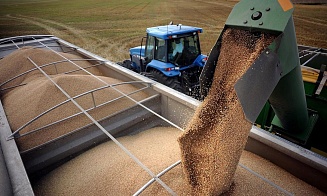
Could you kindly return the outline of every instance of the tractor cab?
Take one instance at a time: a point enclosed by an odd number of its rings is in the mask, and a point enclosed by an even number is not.
[[[193,90],[199,86],[199,76],[208,56],[201,54],[199,35],[203,31],[202,28],[180,25],[165,25],[167,26],[162,26],[147,28],[146,33],[147,31],[145,46],[143,46],[143,38],[140,46],[136,47],[130,49],[130,54],[131,60],[122,64],[127,67],[137,72],[148,76],[157,81],[177,90],[190,95],[195,93]]]
[[[174,34],[169,36],[167,32],[163,32],[168,35],[159,35],[157,32],[153,32],[153,29],[148,29],[147,40],[145,50],[145,56],[146,64],[150,63],[153,60],[161,61],[161,62],[174,64],[172,65],[180,67],[191,65],[201,53],[200,49],[200,45],[198,33],[203,31],[200,29],[194,29],[190,32],[186,32],[182,31],[183,34],[177,34],[178,30],[174,33],[171,30],[170,34]],[[162,27],[162,29],[167,31],[167,27]]]

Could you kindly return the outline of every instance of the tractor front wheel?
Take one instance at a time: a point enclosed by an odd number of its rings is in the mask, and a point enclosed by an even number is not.
[[[117,64],[128,69],[132,70],[131,61],[129,60],[125,60],[122,62],[118,62]]]
[[[183,92],[182,89],[180,81],[179,81],[177,76],[173,77],[168,77],[164,75],[164,74],[157,70],[151,70],[150,72],[152,76],[155,80],[156,81],[167,86],[176,90],[180,92]]]

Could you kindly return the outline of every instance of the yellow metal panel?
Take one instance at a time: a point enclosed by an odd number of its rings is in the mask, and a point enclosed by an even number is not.
[[[285,12],[293,8],[293,5],[290,0],[278,0],[278,1],[284,12]]]

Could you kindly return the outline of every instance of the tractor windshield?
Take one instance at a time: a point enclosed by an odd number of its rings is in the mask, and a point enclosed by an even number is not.
[[[158,60],[164,62],[169,62],[177,66],[184,66],[191,65],[200,54],[201,54],[200,49],[198,34],[193,32],[192,34],[184,35],[177,38],[170,39],[166,40],[162,39],[149,35],[148,36],[145,50],[146,64],[153,60],[153,59]]]
[[[200,48],[199,43],[198,34],[194,34],[186,36],[176,38],[174,39],[169,39],[168,42],[168,61],[178,66],[186,66],[192,64],[196,58],[200,55]]]

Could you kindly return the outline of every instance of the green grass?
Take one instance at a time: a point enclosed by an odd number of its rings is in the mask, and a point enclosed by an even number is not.
[[[219,35],[232,8],[238,1],[220,0],[200,0],[196,1],[182,0],[177,1],[167,0],[92,0],[0,0],[0,38],[12,36],[31,34],[52,34],[99,55],[114,61],[118,61],[128,58],[128,48],[139,45],[147,27],[167,24],[172,21],[186,25],[198,26],[204,28],[204,33],[200,35],[201,46],[203,54],[209,53]],[[298,35],[298,41],[300,44],[309,45],[327,48],[327,37],[325,32],[327,32],[327,6],[306,6],[298,5],[294,14],[295,27]],[[311,27],[314,22],[314,28]],[[314,15],[314,19],[310,18]]]

